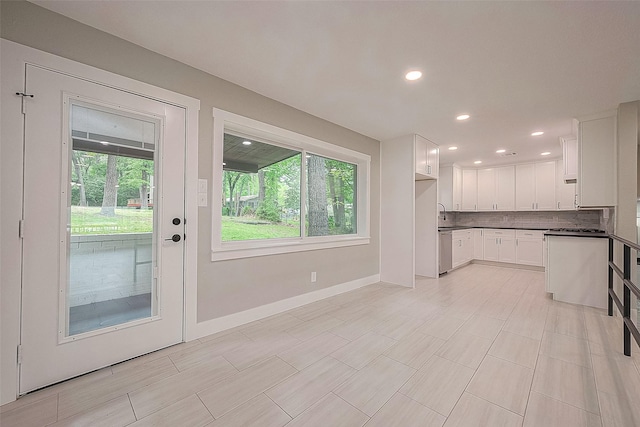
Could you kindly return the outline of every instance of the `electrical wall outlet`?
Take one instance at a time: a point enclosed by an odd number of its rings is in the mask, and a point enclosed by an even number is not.
[[[316,282],[316,272],[311,272],[311,282],[314,283]]]

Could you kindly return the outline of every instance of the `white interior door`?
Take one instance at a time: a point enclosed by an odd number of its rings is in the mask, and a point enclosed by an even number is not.
[[[183,306],[185,110],[178,107],[31,65],[26,65],[26,90],[35,97],[27,99],[25,117],[23,264],[20,394],[180,342],[183,337]]]

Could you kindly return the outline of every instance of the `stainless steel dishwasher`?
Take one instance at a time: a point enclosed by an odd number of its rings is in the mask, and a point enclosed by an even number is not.
[[[452,231],[439,231],[439,274],[441,275],[448,272],[452,269]]]

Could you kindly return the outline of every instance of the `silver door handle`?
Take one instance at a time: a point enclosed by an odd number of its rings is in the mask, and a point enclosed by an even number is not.
[[[560,203],[558,200],[557,205],[557,209],[560,209]]]

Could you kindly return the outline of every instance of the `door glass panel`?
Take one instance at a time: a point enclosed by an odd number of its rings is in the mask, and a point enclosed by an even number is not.
[[[67,198],[69,225],[67,229],[68,278],[64,313],[67,321],[67,337],[156,315],[155,281],[152,273],[155,263],[154,226],[156,222],[154,204],[155,153],[158,124],[148,119],[128,116],[121,112],[83,105],[72,104],[70,113],[71,147],[69,158],[69,189]]]

